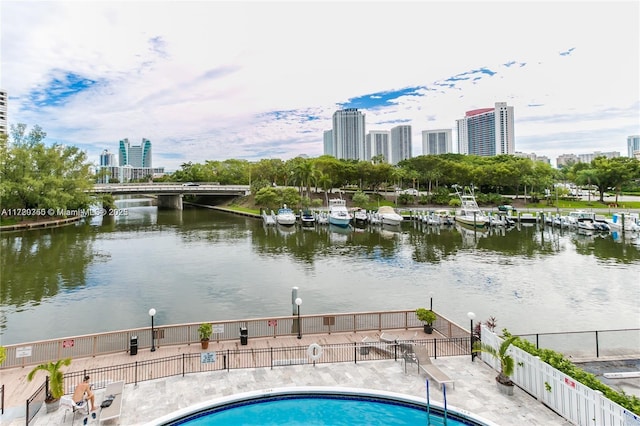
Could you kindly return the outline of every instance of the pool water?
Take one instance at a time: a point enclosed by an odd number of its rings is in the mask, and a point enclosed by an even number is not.
[[[197,412],[166,424],[175,425],[202,426],[207,425],[288,425],[322,426],[355,425],[444,425],[444,417],[432,410],[430,416],[430,423],[427,422],[426,408],[407,403],[367,397],[352,397],[323,395],[305,396],[281,396],[238,402]],[[449,415],[446,422],[447,426],[472,425],[479,424],[466,419],[456,419],[454,415]]]

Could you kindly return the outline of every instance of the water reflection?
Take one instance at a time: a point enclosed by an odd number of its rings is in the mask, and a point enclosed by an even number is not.
[[[512,321],[527,312],[550,324],[564,324],[553,317],[568,309],[585,324],[617,323],[616,327],[624,327],[625,318],[637,318],[639,308],[632,301],[638,293],[627,294],[637,281],[640,247],[614,234],[580,234],[567,230],[536,226],[478,232],[457,226],[439,227],[407,221],[400,227],[365,226],[346,229],[322,225],[310,228],[266,226],[260,220],[204,209],[158,212],[148,199],[118,203],[129,212],[125,217],[91,217],[89,222],[62,228],[1,234],[0,289],[2,312],[0,327],[5,342],[16,342],[147,325],[150,304],[158,310],[158,323],[169,323],[288,314],[288,291],[292,285],[304,287],[307,313],[408,308],[433,290],[440,310],[455,320],[459,310],[464,322],[468,303],[480,317],[485,306],[490,314]],[[62,330],[48,320],[54,316],[71,328]],[[550,326],[533,331],[553,331]]]

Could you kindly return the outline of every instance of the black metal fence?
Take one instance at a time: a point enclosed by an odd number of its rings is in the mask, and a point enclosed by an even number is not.
[[[72,393],[76,386],[81,383],[85,375],[89,375],[94,388],[99,389],[114,381],[123,381],[127,384],[186,374],[248,368],[275,368],[285,366],[322,363],[358,362],[380,360],[399,359],[415,345],[425,345],[431,357],[456,356],[470,354],[469,338],[460,338],[412,340],[399,341],[388,343],[375,341],[371,342],[317,346],[296,346],[292,347],[226,350],[198,353],[188,353],[151,360],[137,361],[119,365],[65,373],[65,393]]]
[[[26,425],[28,426],[31,421],[36,415],[38,413],[44,402],[48,391],[48,387],[49,377],[47,376],[44,383],[27,399],[26,404]]]
[[[625,329],[594,331],[572,332],[541,333],[518,335],[522,338],[536,345],[537,348],[544,348],[553,350],[574,358],[584,358],[588,359],[606,357],[638,356],[640,345],[640,329]]]
[[[4,384],[0,386],[0,414],[4,414],[4,394],[5,396],[4,388],[5,388]]]

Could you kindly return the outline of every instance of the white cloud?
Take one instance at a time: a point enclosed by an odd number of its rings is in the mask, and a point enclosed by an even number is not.
[[[625,153],[625,135],[640,133],[639,6],[637,2],[283,2],[53,2],[3,1],[1,86],[10,93],[9,121],[42,125],[51,140],[93,146],[89,154],[95,157],[105,148],[115,152],[119,138],[150,138],[154,145],[154,164],[172,169],[185,161],[268,156],[290,158],[299,154],[321,155],[323,131],[331,127],[331,115],[339,104],[355,97],[410,87],[438,87],[433,84],[473,70],[487,69],[497,73],[492,76],[480,73],[481,80],[456,80],[454,88],[424,91],[424,96],[405,96],[380,109],[366,111],[368,128],[382,128],[376,122],[409,119],[414,131],[414,153],[421,153],[420,131],[433,128],[452,128],[465,111],[506,101],[516,109],[516,150],[554,157],[571,149],[583,152],[617,150]],[[29,94],[46,89],[53,76],[65,71],[98,82],[60,105],[35,108],[29,104]],[[290,111],[276,120],[273,111]],[[582,144],[566,135],[581,135]]]

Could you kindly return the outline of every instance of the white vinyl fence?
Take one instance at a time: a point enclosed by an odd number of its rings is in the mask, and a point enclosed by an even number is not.
[[[590,389],[563,373],[517,347],[511,345],[508,352],[514,359],[515,368],[511,379],[518,386],[539,400],[573,424],[583,426],[640,426],[640,417],[625,409],[616,403],[604,397],[601,392]],[[482,343],[490,345],[498,350],[503,340],[482,324]],[[480,358],[496,370],[500,371],[500,362],[489,354],[485,353],[479,353]]]

